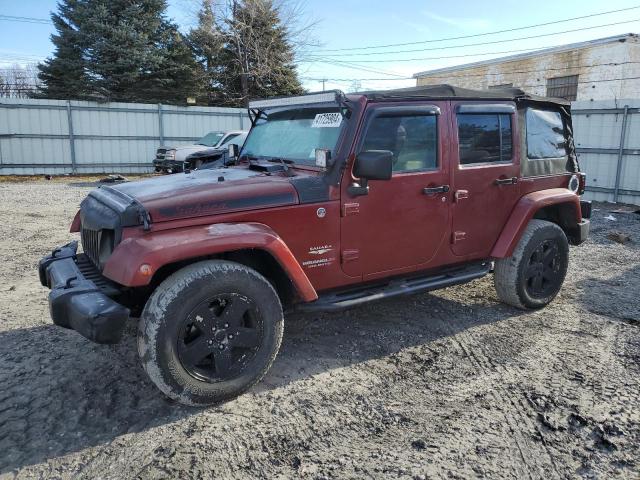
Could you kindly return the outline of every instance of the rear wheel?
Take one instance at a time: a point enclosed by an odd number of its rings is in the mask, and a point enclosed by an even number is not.
[[[156,386],[168,396],[181,403],[191,405],[209,405],[241,394],[261,379],[271,366],[279,348],[283,331],[283,317],[281,304],[276,292],[268,281],[255,271],[240,264],[224,261],[205,261],[188,266],[169,277],[157,288],[145,306],[139,325],[138,348],[142,364]]]
[[[569,250],[567,238],[562,229],[556,224],[541,220],[532,220],[525,230],[511,257],[496,260],[494,278],[495,285],[499,298],[504,302],[522,309],[535,309],[544,307],[553,300],[558,293],[563,283],[568,268]]]

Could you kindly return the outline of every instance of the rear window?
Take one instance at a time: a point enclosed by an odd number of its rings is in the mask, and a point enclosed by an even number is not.
[[[561,158],[566,156],[566,144],[564,126],[560,111],[544,110],[533,108],[528,108],[526,112],[527,157],[534,160],[539,159]]]
[[[464,165],[511,161],[512,155],[511,114],[468,114],[457,114],[460,164]]]

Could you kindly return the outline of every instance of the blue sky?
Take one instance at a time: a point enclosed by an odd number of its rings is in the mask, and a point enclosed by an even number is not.
[[[361,88],[388,88],[414,85],[415,81],[402,79],[420,71],[503,56],[510,51],[541,48],[631,32],[640,33],[640,8],[611,14],[518,31],[443,42],[433,42],[438,39],[480,34],[636,6],[640,7],[640,0],[602,2],[594,0],[569,1],[555,0],[541,0],[526,2],[519,0],[501,0],[486,2],[469,1],[369,0],[306,0],[305,9],[309,16],[318,22],[313,35],[322,46],[308,51],[298,70],[306,87],[314,91],[322,89],[321,78],[327,78],[326,88],[340,88],[346,90],[353,86],[353,80],[361,79]],[[53,30],[51,25],[0,20],[0,64],[36,62],[52,53],[52,45],[49,38]],[[0,15],[47,18],[51,10],[56,8],[56,0],[0,0]],[[195,0],[169,0],[169,14],[185,31],[193,21]],[[329,50],[424,41],[432,42],[406,46],[365,50],[333,51]],[[544,34],[555,34],[538,38],[515,40],[520,37]],[[357,68],[339,66],[327,62],[344,61]],[[495,44],[457,47],[461,45],[501,41]],[[596,28],[559,34],[554,33],[590,27]],[[377,54],[401,50],[418,50],[413,52]],[[620,25],[601,25],[628,22]]]

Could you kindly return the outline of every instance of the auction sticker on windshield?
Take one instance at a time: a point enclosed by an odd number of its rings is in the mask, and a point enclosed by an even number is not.
[[[312,128],[335,128],[340,126],[342,121],[342,115],[338,112],[333,113],[321,113],[316,115],[312,124]]]

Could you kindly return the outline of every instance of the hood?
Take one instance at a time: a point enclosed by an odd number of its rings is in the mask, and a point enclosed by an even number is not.
[[[269,175],[240,166],[194,171],[188,174],[176,174],[106,187],[102,187],[130,197],[143,206],[150,216],[152,222],[160,222],[184,218],[212,215],[231,212],[288,205],[298,203],[298,196],[294,187],[286,176],[275,174]]]
[[[193,153],[188,156],[191,158],[206,157],[214,155],[221,155],[227,152],[229,150],[224,147],[207,147],[206,149],[200,150]]]
[[[159,150],[167,150],[165,151],[174,150],[178,151],[191,150],[196,150],[209,149],[214,147],[204,145],[196,144],[186,144],[188,145],[182,144],[184,145],[170,146],[165,146],[159,147]]]

